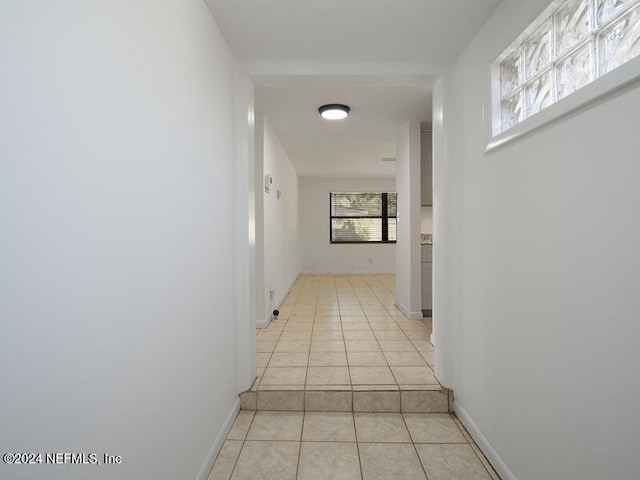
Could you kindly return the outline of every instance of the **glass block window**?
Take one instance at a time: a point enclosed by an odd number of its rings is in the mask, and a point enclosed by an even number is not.
[[[513,43],[497,60],[494,67],[494,82],[500,86],[495,89],[496,95],[495,104],[499,111],[494,114],[493,135],[505,131],[630,60],[640,55],[640,0],[555,0],[526,31],[519,40]]]

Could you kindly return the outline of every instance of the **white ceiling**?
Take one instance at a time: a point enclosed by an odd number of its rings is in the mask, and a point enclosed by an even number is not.
[[[406,121],[420,121],[427,129],[431,122],[431,92],[433,81],[446,65],[453,62],[499,4],[501,0],[206,0],[234,54],[248,68],[255,86],[256,114],[265,113],[299,175],[378,177],[395,176],[395,164],[381,161],[382,157],[395,157],[395,138],[399,126]],[[327,103],[346,103],[353,110],[346,120],[330,123],[318,116],[317,107]]]
[[[321,77],[294,77],[278,86],[256,88],[256,114],[265,113],[300,176],[395,177],[395,162],[383,162],[382,158],[395,157],[395,138],[400,125],[407,121],[421,122],[426,129],[430,126],[431,99],[431,81],[429,77]],[[318,107],[328,103],[342,103],[351,106],[351,112],[346,119],[338,121],[326,121],[318,113]]]
[[[449,63],[454,61],[497,6],[501,0],[207,0],[218,23],[237,58],[243,60],[332,61],[410,62]]]

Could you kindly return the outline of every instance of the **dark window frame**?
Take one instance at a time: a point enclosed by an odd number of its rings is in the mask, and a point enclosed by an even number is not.
[[[330,244],[396,244],[398,240],[388,240],[389,231],[388,224],[389,219],[397,219],[397,203],[396,205],[396,215],[388,215],[388,198],[389,194],[395,194],[397,202],[397,192],[330,192],[329,197],[329,236]],[[379,219],[381,222],[382,241],[355,241],[333,240],[333,219],[341,220],[348,219]],[[371,216],[373,215],[363,216],[333,216],[333,195],[343,195],[345,194],[358,195],[356,194],[369,195],[374,194],[381,195],[381,215]]]

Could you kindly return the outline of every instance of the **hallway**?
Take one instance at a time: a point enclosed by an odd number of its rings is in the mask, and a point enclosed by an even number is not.
[[[418,402],[415,395],[422,393],[445,393],[433,374],[433,348],[430,342],[431,320],[409,321],[395,306],[395,275],[300,275],[282,306],[279,316],[257,334],[257,378],[251,391],[243,394],[243,408],[240,412],[214,465],[208,480],[294,479],[305,480],[381,480],[385,479],[462,480],[495,480],[499,479],[461,423],[449,410],[448,402]],[[419,411],[435,411],[442,413],[408,413]],[[246,397],[257,393],[253,403]]]
[[[0,404],[0,478],[15,480],[189,480],[261,478],[462,479],[491,477],[461,424],[503,480],[629,480],[640,473],[639,350],[640,220],[640,134],[640,0],[495,0],[453,1],[327,0],[29,1],[0,2],[0,230],[3,236],[0,257]],[[431,272],[434,325],[421,317]],[[348,117],[332,122],[321,115],[334,103],[348,108]],[[421,236],[432,234],[433,255],[422,255]],[[42,455],[43,463],[23,465],[29,453]],[[85,464],[94,455],[121,463]],[[334,201],[354,196],[351,206]],[[47,463],[48,453],[64,462]],[[276,307],[282,312],[268,327]]]
[[[431,332],[431,320],[409,321],[395,306],[395,275],[363,275],[303,276],[297,281],[284,303],[277,319],[257,334],[257,347],[258,387],[291,385],[349,387],[364,385],[387,385],[402,388],[412,385],[433,388],[440,388],[430,365],[433,365],[433,348],[429,340]]]
[[[442,413],[450,411],[450,393],[439,384],[433,372],[433,347],[430,342],[431,319],[409,320],[395,307],[395,275],[300,275],[282,305],[279,316],[265,329],[257,329],[257,377],[250,391],[242,393],[242,408],[253,410],[293,410],[383,412]]]

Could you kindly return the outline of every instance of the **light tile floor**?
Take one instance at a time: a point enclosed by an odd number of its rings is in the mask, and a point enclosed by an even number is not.
[[[462,425],[452,413],[404,413],[421,406],[419,398],[410,396],[423,390],[441,389],[433,373],[433,350],[429,341],[431,320],[408,320],[395,306],[395,275],[343,275],[303,276],[297,280],[281,308],[279,317],[257,333],[257,356],[258,378],[252,390],[258,390],[258,403],[270,407],[240,411],[209,476],[209,480],[462,480],[500,480]],[[336,411],[323,411],[330,404]],[[400,408],[400,394],[406,395]]]
[[[433,348],[430,342],[431,319],[409,320],[395,306],[395,275],[328,275],[318,276],[300,275],[280,309],[280,314],[268,327],[257,331],[257,380],[253,388],[260,389],[319,387],[343,388],[348,389],[365,386],[391,386],[397,389],[440,388],[433,371]]]
[[[462,425],[453,414],[417,414],[383,413],[250,411],[244,410],[239,413],[209,476],[209,480],[464,480],[500,480]]]

